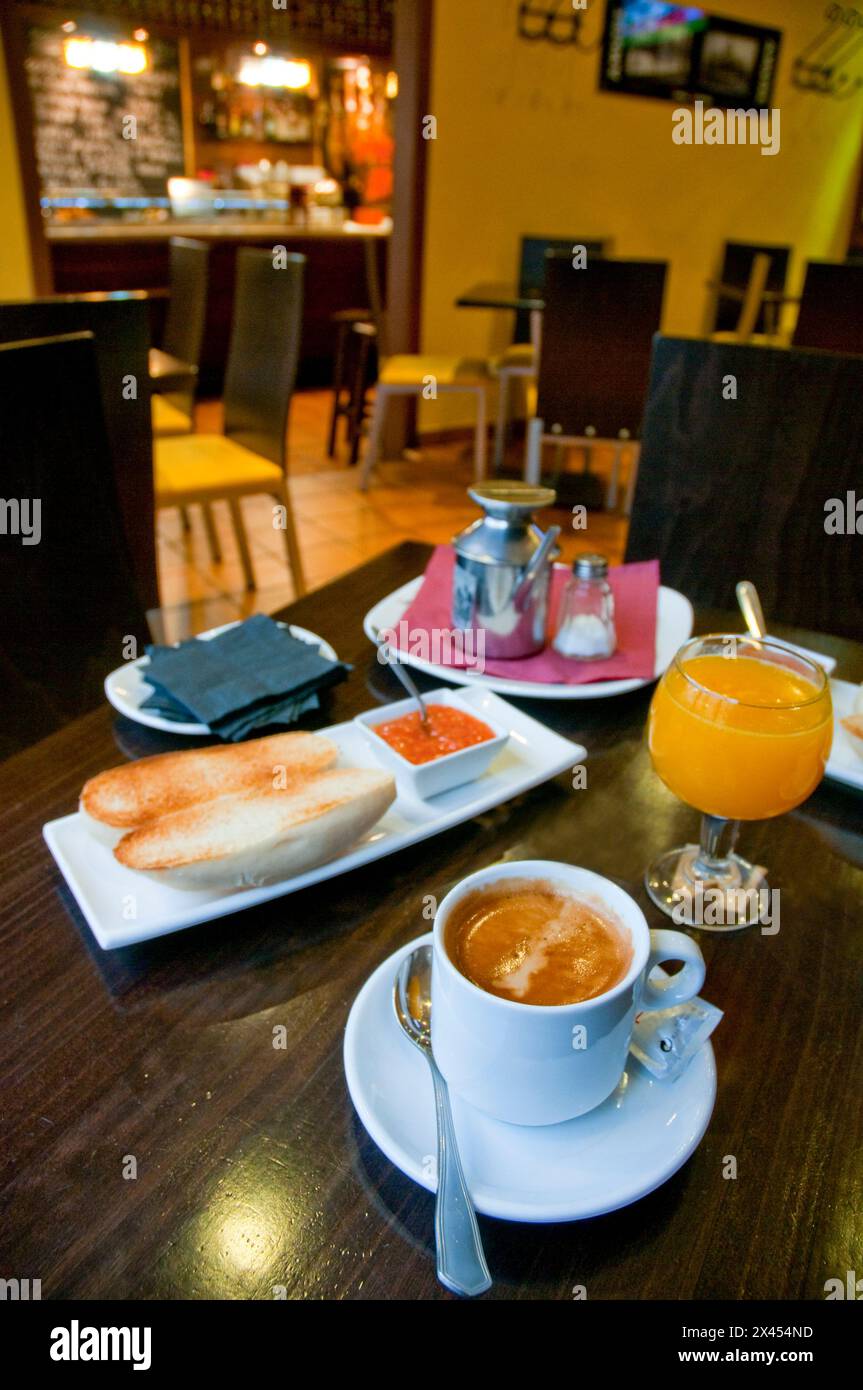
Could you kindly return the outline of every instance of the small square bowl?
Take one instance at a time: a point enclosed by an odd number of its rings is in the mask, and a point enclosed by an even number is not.
[[[458,709],[485,724],[493,731],[494,737],[484,742],[442,756],[429,763],[412,764],[375,732],[375,725],[396,719],[417,709],[416,700],[409,698],[356,716],[354,722],[359,726],[378,759],[396,774],[401,783],[421,799],[432,797],[480,777],[487,769],[509,738],[509,733],[484,712],[480,713],[467,701],[447,687],[422,694],[427,705],[445,705]]]

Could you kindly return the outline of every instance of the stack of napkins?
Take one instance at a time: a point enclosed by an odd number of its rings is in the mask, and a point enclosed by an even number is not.
[[[149,663],[142,674],[155,691],[141,706],[180,722],[200,722],[225,741],[238,741],[262,728],[293,723],[302,713],[318,708],[320,692],[346,679],[350,668],[343,663],[328,660],[312,645],[296,638],[266,615],[256,615],[208,641],[192,639],[171,647],[148,647]]]

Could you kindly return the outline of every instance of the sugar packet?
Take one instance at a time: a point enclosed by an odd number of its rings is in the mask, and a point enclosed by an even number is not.
[[[723,1017],[723,1012],[703,999],[696,997],[684,1003],[662,1010],[644,1011],[637,1014],[630,1047],[632,1053],[653,1076],[664,1081],[674,1081],[686,1068],[694,1056],[707,1040]]]

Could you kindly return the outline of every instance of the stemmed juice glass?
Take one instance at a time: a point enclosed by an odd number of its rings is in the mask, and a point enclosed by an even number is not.
[[[702,813],[701,843],[668,851],[647,868],[644,881],[652,901],[676,920],[714,930],[734,930],[758,920],[751,890],[767,887],[763,875],[734,851],[740,822],[777,817],[803,803],[821,781],[832,743],[833,721],[829,682],[823,668],[778,642],[732,635],[714,635],[690,640],[680,650],[659,683],[650,708],[647,739],[654,768],[669,790]],[[694,903],[703,903],[708,890],[724,909],[709,926],[693,912]]]

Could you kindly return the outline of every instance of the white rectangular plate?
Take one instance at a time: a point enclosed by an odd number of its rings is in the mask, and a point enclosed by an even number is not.
[[[863,790],[863,759],[855,752],[851,737],[841,726],[840,720],[855,713],[855,702],[860,690],[860,685],[833,678],[830,682],[834,709],[834,740],[826,770],[826,776],[854,788]]]
[[[100,947],[107,950],[138,943],[249,908],[341,874],[395,852],[467,820],[558,775],[586,759],[586,749],[558,735],[491,692],[475,688],[461,691],[464,700],[509,731],[510,739],[483,777],[426,801],[416,799],[399,784],[397,798],[381,821],[352,851],[309,872],[269,886],[230,892],[180,891],[128,870],[117,862],[111,849],[95,839],[76,813],[46,824],[42,832],[53,856]],[[351,721],[319,731],[339,746],[341,766],[379,767],[365,738]]]

